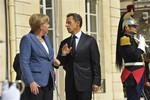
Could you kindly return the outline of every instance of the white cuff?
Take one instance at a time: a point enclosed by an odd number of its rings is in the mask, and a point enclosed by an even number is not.
[[[61,56],[66,56],[68,54],[63,54],[62,52]]]

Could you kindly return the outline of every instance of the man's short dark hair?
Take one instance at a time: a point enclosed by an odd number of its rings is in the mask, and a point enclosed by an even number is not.
[[[80,29],[82,26],[82,18],[79,14],[75,13],[70,13],[66,15],[68,16],[66,17],[68,17],[72,16],[76,23],[78,20],[80,23]]]

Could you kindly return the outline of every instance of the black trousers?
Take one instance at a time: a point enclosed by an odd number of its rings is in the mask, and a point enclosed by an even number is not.
[[[72,75],[72,79],[68,80],[70,82],[71,88],[72,89],[66,90],[66,100],[91,100],[92,96],[92,90],[90,91],[91,90],[87,91],[78,91],[75,84],[74,76],[74,72],[72,72],[72,73],[71,77]],[[72,66],[72,71],[73,71],[73,68]],[[66,87],[66,84],[65,85]]]
[[[26,100],[53,100],[53,92],[54,88],[53,87],[53,83],[51,77],[50,78],[47,86],[43,87],[40,87],[39,90],[39,94],[35,95],[32,93],[31,92],[30,87],[27,87],[25,88]]]
[[[127,100],[140,100],[140,98],[143,88],[144,88],[144,84],[145,80],[144,79],[144,75],[143,75],[139,83],[140,84],[138,84],[134,86],[125,86],[126,90],[127,98]]]
[[[26,100],[26,96],[25,91],[21,94],[20,100]]]
[[[91,100],[92,96],[92,92],[90,91],[78,92],[80,91],[67,91],[66,94],[66,100]]]
[[[66,100],[91,100],[92,96],[92,91],[79,91],[76,89],[75,82],[73,82],[72,87],[72,89],[68,91],[66,91]]]
[[[26,87],[26,100],[53,100],[53,89],[49,89],[46,87],[39,88],[39,94],[35,95],[32,93],[31,92],[29,87]]]

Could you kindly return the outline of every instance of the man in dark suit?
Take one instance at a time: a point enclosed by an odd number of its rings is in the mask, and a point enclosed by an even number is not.
[[[145,54],[144,55],[145,68],[146,78],[146,82],[144,88],[145,96],[146,94],[145,100],[149,99],[147,100],[150,100],[150,54],[149,49],[145,50],[148,52]],[[146,99],[146,98],[147,98],[147,99]]]
[[[19,55],[19,53],[17,53],[14,60],[13,67],[16,73],[16,80],[21,80],[21,73],[20,62],[19,58],[20,60]]]
[[[13,67],[16,73],[16,80],[21,80],[21,74],[22,74],[20,66],[20,60],[19,53],[17,53],[14,60],[13,65]],[[25,91],[21,94],[21,96],[20,100],[26,100]]]
[[[57,58],[60,60],[61,64],[66,72],[65,82],[66,100],[91,100],[92,95],[92,91],[95,92],[97,92],[98,91],[101,84],[101,78],[100,59],[100,55],[97,44],[96,40],[92,37],[86,34],[81,31],[82,21],[82,19],[80,15],[76,13],[70,13],[65,17],[67,17],[66,21],[66,25],[65,25],[68,31],[68,32],[72,35],[61,42]]]

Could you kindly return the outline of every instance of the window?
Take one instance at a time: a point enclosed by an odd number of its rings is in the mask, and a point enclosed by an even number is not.
[[[50,21],[49,26],[50,24],[48,35],[50,39],[52,46],[54,50],[55,51],[56,51],[55,48],[55,26],[54,11],[54,0],[40,0],[40,13],[42,13],[48,15],[50,17]]]
[[[86,9],[86,33],[92,36],[98,41],[98,1],[96,0],[86,0],[86,7],[85,5]]]
[[[98,27],[99,27],[98,21],[99,23],[98,18],[99,18],[98,13],[99,12],[98,9],[98,5],[99,1],[98,3],[99,0],[85,0],[85,2],[86,6],[85,4],[86,9],[85,7],[86,13],[86,33],[92,36],[96,39],[96,40],[99,45],[99,34],[98,34],[100,30]],[[103,93],[105,92],[105,79],[102,79],[101,82],[101,87],[100,92]]]

